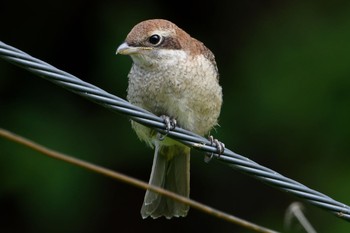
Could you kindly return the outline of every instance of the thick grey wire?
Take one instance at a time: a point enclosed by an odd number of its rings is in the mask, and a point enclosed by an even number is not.
[[[165,133],[165,126],[163,119],[139,107],[133,105],[123,99],[113,95],[93,85],[83,81],[72,75],[56,68],[19,50],[0,41],[0,57],[7,61],[27,70],[37,75],[69,90],[116,112],[129,116],[132,120],[153,128],[162,133]],[[249,175],[280,190],[290,193],[315,206],[326,210],[345,220],[350,221],[350,207],[331,198],[317,191],[313,190],[298,182],[284,176],[245,157],[235,153],[226,148],[223,154],[219,156],[215,154],[215,158],[227,164],[234,169]],[[213,153],[217,153],[217,148],[210,143],[207,139],[184,129],[177,127],[168,133],[168,136],[173,138],[189,146],[205,152]]]

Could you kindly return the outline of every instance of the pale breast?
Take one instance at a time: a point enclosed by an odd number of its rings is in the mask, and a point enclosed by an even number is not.
[[[222,102],[222,91],[218,81],[216,67],[207,59],[201,55],[193,57],[188,57],[183,54],[176,53],[175,55],[170,49],[165,55],[163,52],[162,56],[168,56],[167,62],[148,66],[141,66],[135,63],[132,68],[129,75],[128,100],[132,103],[148,110],[157,115],[166,115],[176,119],[179,126],[202,135],[206,134],[211,128],[217,124]]]

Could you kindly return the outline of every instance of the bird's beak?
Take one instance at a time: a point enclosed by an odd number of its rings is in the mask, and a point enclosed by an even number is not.
[[[149,50],[153,48],[145,47],[136,47],[130,46],[126,43],[128,42],[125,42],[121,44],[118,48],[116,52],[116,54],[129,55],[130,55],[134,54],[139,53],[144,50]]]
[[[129,46],[126,42],[122,43],[117,49],[116,54],[128,55],[129,54],[135,53],[138,50],[134,47]]]

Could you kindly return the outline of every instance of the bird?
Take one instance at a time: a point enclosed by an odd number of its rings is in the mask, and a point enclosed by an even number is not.
[[[219,83],[219,74],[214,55],[203,43],[191,36],[175,24],[165,19],[149,19],[135,25],[117,49],[116,53],[130,56],[132,60],[132,66],[128,76],[127,100],[134,105],[141,107],[164,119],[167,131],[180,127],[203,136],[208,135],[213,128],[217,126],[222,104],[222,88]],[[167,189],[185,197],[189,197],[190,191],[190,148],[172,139],[134,121],[131,121],[132,127],[141,141],[143,141],[155,150],[149,184]],[[163,216],[167,219],[174,217],[184,217],[188,214],[189,206],[154,192],[147,190],[142,204],[141,213],[142,218],[150,217],[155,219]],[[215,139],[213,143],[217,146],[219,153],[223,148],[223,144]]]

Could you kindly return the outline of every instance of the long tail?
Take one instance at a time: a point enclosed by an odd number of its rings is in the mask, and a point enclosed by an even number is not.
[[[186,197],[189,197],[190,183],[190,148],[178,145],[166,146],[161,147],[157,144],[155,151],[151,175],[149,183],[155,186],[161,187]],[[144,219],[150,216],[153,218],[164,216],[168,219],[175,217],[184,217],[188,214],[189,206],[184,204],[163,196],[157,193],[147,190],[141,210],[141,214]]]

